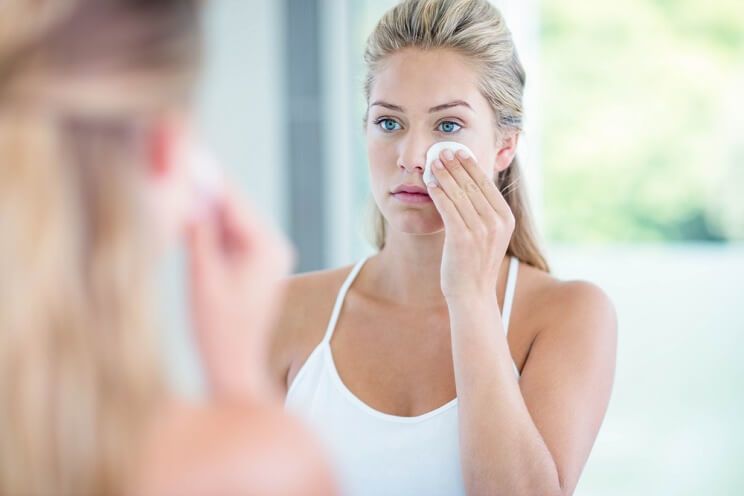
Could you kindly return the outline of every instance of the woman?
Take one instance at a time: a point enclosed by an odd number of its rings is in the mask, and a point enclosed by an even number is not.
[[[284,242],[250,215],[234,193],[206,192],[197,206],[187,165],[199,159],[189,127],[189,97],[197,74],[199,1],[195,0],[7,0],[0,6],[0,351],[0,495],[100,495],[333,494],[332,482],[311,438],[283,413],[277,394],[269,388],[265,371],[268,331],[274,317],[281,279],[289,269],[291,254]],[[156,344],[151,288],[157,257],[187,226],[195,328],[212,393],[199,403],[178,398],[167,388]]]
[[[334,458],[346,495],[565,495],[573,493],[606,411],[613,380],[616,343],[616,318],[613,305],[597,286],[583,281],[561,281],[551,276],[545,259],[537,245],[515,155],[523,116],[522,97],[525,77],[508,30],[499,12],[485,0],[406,0],[386,13],[368,40],[365,58],[368,66],[366,134],[372,191],[378,212],[377,253],[353,266],[296,276],[289,281],[288,298],[276,332],[271,361],[276,380],[284,386],[287,407],[305,416],[323,437]],[[427,148],[438,141],[458,141],[473,151],[474,157],[443,151],[433,169],[439,186],[425,186],[422,179]]]

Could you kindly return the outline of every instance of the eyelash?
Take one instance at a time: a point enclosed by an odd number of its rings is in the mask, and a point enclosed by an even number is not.
[[[445,121],[441,121],[437,126],[437,130],[438,129],[444,124],[453,124],[458,127],[457,128],[456,130],[450,132],[442,131],[440,131],[446,134],[452,134],[456,133],[461,130],[463,126],[460,124],[451,120],[443,120]]]
[[[386,133],[390,133],[395,131],[398,129],[394,130],[388,130],[381,126],[382,123],[386,121],[390,121],[395,122],[398,126],[402,127],[399,122],[394,119],[387,117],[381,117],[375,121],[375,125],[377,125],[382,131]]]
[[[436,129],[445,134],[452,134],[456,133],[464,127],[462,125],[452,120],[445,120],[437,123]],[[376,120],[375,120],[374,124],[381,128],[382,131],[386,133],[391,133],[400,129],[388,130],[381,126],[382,122],[390,121],[394,122],[401,128],[402,128],[401,124],[396,120],[392,118],[388,117],[382,117]],[[444,124],[452,124],[458,127],[456,130],[449,132],[444,131],[439,128]]]

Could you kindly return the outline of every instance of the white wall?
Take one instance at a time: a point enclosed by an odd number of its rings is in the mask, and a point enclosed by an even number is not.
[[[524,99],[525,109],[524,129],[520,139],[519,154],[520,162],[525,174],[525,185],[532,208],[536,224],[541,232],[544,232],[543,197],[543,176],[540,155],[540,143],[541,117],[539,97],[541,81],[539,51],[539,7],[538,0],[490,0],[501,11],[512,33],[517,50],[526,73],[526,83]]]
[[[259,208],[281,225],[286,227],[285,164],[284,148],[286,113],[284,102],[284,21],[283,2],[267,0],[223,0],[208,2],[206,21],[206,52],[203,84],[199,100],[200,117],[206,133],[228,170]]]
[[[256,208],[286,230],[285,158],[284,149],[285,122],[283,62],[283,2],[268,0],[222,0],[207,2],[205,21],[205,60],[203,80],[198,96],[197,107],[199,121],[206,138],[225,168],[227,173],[249,197]],[[185,299],[186,280],[182,268],[182,253],[175,253],[166,261],[162,277],[162,296],[164,341],[169,371],[178,390],[189,393],[197,392],[201,386],[200,370],[190,338],[187,319],[188,309]]]

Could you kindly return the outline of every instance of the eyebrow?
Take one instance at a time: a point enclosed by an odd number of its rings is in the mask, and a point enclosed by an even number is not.
[[[382,101],[375,101],[369,106],[371,107],[375,106],[379,106],[403,113],[404,113],[404,109],[402,107],[395,105]]]
[[[459,106],[463,106],[469,108],[467,109],[473,110],[471,106],[467,102],[463,100],[456,100],[444,104],[438,105],[429,109],[429,113],[432,113],[451,108]],[[403,107],[386,102],[382,101],[375,101],[369,107],[379,106],[403,113],[406,113]]]
[[[432,113],[451,108],[459,106],[462,106],[466,107],[472,111],[472,107],[464,100],[457,100],[450,102],[430,108],[428,112]]]

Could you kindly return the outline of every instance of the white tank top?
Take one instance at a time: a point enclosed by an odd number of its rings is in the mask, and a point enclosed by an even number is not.
[[[340,288],[324,338],[312,352],[297,374],[288,391],[285,403],[287,409],[305,419],[323,441],[339,480],[343,496],[364,496],[465,495],[459,454],[457,398],[429,412],[413,417],[391,415],[377,410],[366,404],[347,388],[338,374],[331,351],[330,343],[346,294],[365,261],[366,257],[355,265]],[[504,328],[507,332],[516,283],[519,260],[511,256],[502,315]],[[518,379],[520,372],[513,366]]]

